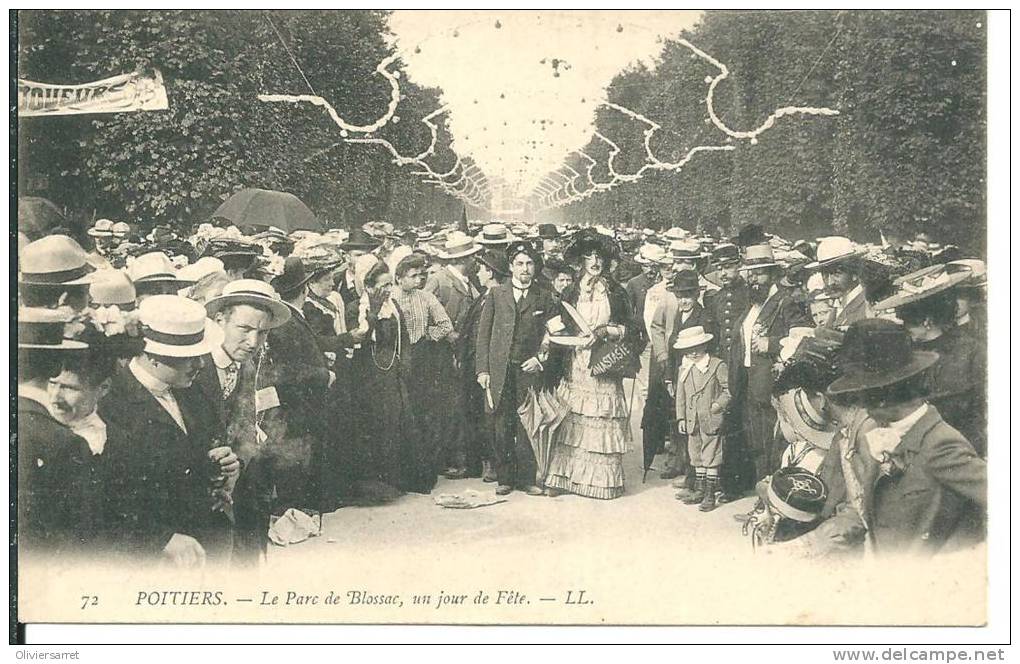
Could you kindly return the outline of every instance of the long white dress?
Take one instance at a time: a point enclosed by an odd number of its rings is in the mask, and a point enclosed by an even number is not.
[[[576,348],[570,358],[566,374],[558,390],[558,396],[569,405],[570,411],[555,433],[553,454],[545,482],[546,486],[593,498],[611,499],[624,494],[623,454],[630,449],[631,435],[628,419],[629,415],[622,380],[617,378],[593,377],[589,368],[590,348]],[[592,329],[610,322],[610,306],[608,294],[602,282],[596,282],[594,287],[582,288],[576,309]]]

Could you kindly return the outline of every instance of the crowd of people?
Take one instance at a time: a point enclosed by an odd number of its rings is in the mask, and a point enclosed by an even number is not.
[[[840,236],[790,242],[751,224],[724,240],[674,227],[665,230],[492,223],[427,224],[400,231],[383,222],[321,232],[239,227],[217,218],[181,232],[159,225],[144,235],[132,225],[99,219],[79,243],[60,227],[42,238],[19,235],[18,384],[18,535],[25,550],[47,555],[94,552],[187,567],[213,562],[256,565],[268,546],[271,524],[290,508],[312,515],[434,491],[438,478],[482,478],[499,494],[555,497],[565,492],[603,501],[626,496],[623,455],[633,447],[631,420],[639,418],[644,469],[674,483],[678,509],[716,510],[717,505],[756,495],[753,509],[737,516],[756,545],[798,548],[815,553],[934,552],[983,537],[986,498],[985,264],[923,235],[904,245],[862,245]]]

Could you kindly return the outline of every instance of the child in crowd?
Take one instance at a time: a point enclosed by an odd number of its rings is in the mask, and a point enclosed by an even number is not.
[[[698,504],[701,511],[712,511],[716,506],[716,491],[723,452],[719,434],[724,412],[730,400],[726,363],[708,353],[708,345],[715,336],[705,332],[703,327],[697,326],[679,331],[673,346],[683,354],[676,383],[676,409],[679,432],[687,435],[690,463],[696,474],[695,492],[680,498],[686,505]]]

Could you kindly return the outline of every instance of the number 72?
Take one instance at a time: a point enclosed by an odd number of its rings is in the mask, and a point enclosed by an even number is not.
[[[83,610],[90,606],[98,606],[98,596],[81,595],[82,604],[81,609]]]

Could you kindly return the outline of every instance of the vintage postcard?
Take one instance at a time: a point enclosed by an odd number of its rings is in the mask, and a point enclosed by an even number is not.
[[[16,206],[16,360],[11,369],[12,623],[283,623],[488,625],[985,626],[989,620],[989,530],[1008,525],[1008,514],[989,511],[989,465],[1003,465],[1008,438],[988,435],[988,21],[986,11],[269,10],[19,10],[11,13]]]

